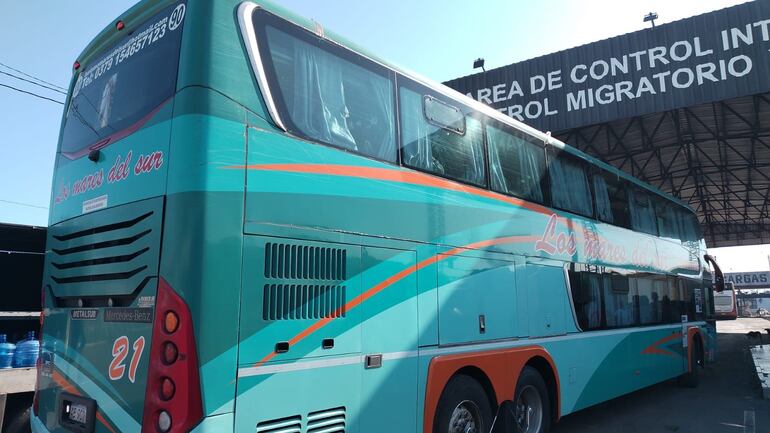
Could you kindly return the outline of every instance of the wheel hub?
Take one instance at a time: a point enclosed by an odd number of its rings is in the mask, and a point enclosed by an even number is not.
[[[541,430],[543,418],[543,405],[542,398],[537,388],[528,385],[523,388],[516,399],[514,416],[518,432],[521,433],[537,433]]]
[[[479,407],[474,402],[466,400],[459,403],[454,409],[450,418],[448,429],[448,433],[487,433],[481,431],[482,426]]]

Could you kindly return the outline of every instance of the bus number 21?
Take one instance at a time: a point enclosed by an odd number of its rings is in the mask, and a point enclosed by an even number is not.
[[[112,361],[109,366],[108,375],[111,380],[118,380],[123,377],[126,369],[124,362],[128,356],[129,348],[129,339],[125,336],[120,336],[114,342],[112,348]],[[145,337],[139,336],[133,344],[133,354],[128,369],[128,378],[133,384],[135,381],[136,373],[142,354],[145,344]]]

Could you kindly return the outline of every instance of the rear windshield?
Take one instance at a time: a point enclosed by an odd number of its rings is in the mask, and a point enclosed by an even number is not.
[[[176,83],[181,37],[185,10],[184,1],[168,7],[136,28],[125,27],[126,36],[88,64],[82,66],[73,89],[67,110],[62,139],[61,152],[69,157],[78,157],[92,149],[102,147],[136,130],[166,101],[173,95]]]

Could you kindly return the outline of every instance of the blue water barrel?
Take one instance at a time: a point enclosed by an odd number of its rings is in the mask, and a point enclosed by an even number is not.
[[[35,367],[39,353],[40,342],[36,340],[34,331],[32,331],[27,334],[27,338],[17,343],[13,358],[13,367]]]
[[[15,349],[15,345],[7,342],[7,338],[6,334],[0,334],[0,369],[5,368],[11,368]]]

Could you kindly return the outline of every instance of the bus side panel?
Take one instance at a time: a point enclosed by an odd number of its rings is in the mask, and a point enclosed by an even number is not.
[[[405,275],[384,291],[374,295],[362,305],[362,317],[361,332],[364,367],[362,371],[362,396],[360,418],[361,432],[371,433],[412,432],[417,424],[417,389],[418,360],[415,354],[418,346],[417,305],[417,294],[416,256],[414,252],[364,246],[362,283],[365,290],[376,287],[396,275]],[[376,356],[382,356],[379,368],[376,360]]]
[[[680,375],[684,372],[686,351],[682,346],[681,325],[669,325],[648,329],[588,332],[569,335],[556,341],[544,343],[543,347],[552,355],[559,371],[562,388],[562,416],[576,411]]]

